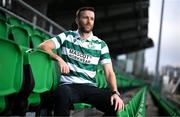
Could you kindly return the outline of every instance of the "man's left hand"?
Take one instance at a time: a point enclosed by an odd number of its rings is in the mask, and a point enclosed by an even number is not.
[[[116,94],[113,94],[111,97],[111,105],[115,105],[115,111],[125,110],[124,109],[124,103],[122,99]]]

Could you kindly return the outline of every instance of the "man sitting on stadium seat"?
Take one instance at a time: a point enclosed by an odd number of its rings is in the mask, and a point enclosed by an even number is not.
[[[83,7],[78,9],[76,13],[76,18],[75,20],[78,27],[77,31],[67,31],[60,34],[46,41],[39,45],[39,48],[48,52],[53,59],[57,60],[61,71],[61,81],[55,92],[55,106],[54,115],[61,115],[66,116],[70,115],[70,108],[74,103],[78,102],[82,102],[90,104],[102,111],[107,115],[111,116],[116,114],[116,112],[124,108],[124,104],[117,89],[116,78],[113,70],[110,56],[108,46],[104,41],[93,35],[92,31],[93,29],[95,17],[95,11],[93,7]],[[111,91],[105,91],[97,87],[95,78],[96,74],[97,66],[100,62],[103,66],[107,81],[111,87]],[[63,55],[59,56],[52,51],[53,49],[57,49],[60,48],[62,54]]]

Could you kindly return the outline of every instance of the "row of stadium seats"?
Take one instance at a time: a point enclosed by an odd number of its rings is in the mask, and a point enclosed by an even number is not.
[[[0,115],[23,115],[30,107],[39,106],[42,101],[42,97],[41,95],[54,89],[54,80],[56,75],[55,72],[55,66],[50,56],[46,52],[36,49],[38,45],[46,39],[50,38],[50,36],[38,30],[16,18],[5,14],[4,12],[0,12],[0,55],[1,53],[0,61]]]
[[[147,84],[142,81],[139,79],[138,80],[134,78],[133,78],[130,76],[129,75],[117,72],[115,72],[117,83],[118,88],[128,88],[139,87],[147,85]]]
[[[7,14],[3,12],[0,12],[0,20],[2,20],[6,22],[7,22],[7,24],[18,26],[22,27],[27,30],[27,31],[29,35],[36,34],[43,36],[46,38],[47,38],[51,37],[47,34],[43,32],[36,28],[35,28],[31,25],[25,22],[24,22],[17,18]]]
[[[0,58],[0,75],[1,79],[0,83],[0,113],[11,113],[14,111],[16,113],[18,113],[17,109],[23,108],[27,107],[40,105],[41,99],[40,94],[48,91],[52,89],[52,87],[46,87],[49,85],[54,83],[54,81],[48,81],[47,78],[52,79],[49,75],[53,73],[53,77],[57,76],[56,69],[47,65],[52,63],[52,61],[48,54],[40,50],[36,49],[38,45],[50,37],[49,35],[37,29],[35,29],[30,25],[12,16],[8,15],[1,11],[0,16],[0,49],[1,55],[5,55]],[[26,103],[26,106],[20,107],[21,103],[19,101],[21,100],[22,103]],[[48,70],[47,74],[41,74],[45,71]],[[12,105],[16,105],[18,107],[13,107]],[[25,108],[24,111],[28,111]],[[43,62],[45,63],[40,63]],[[9,112],[8,111],[13,111]]]
[[[120,72],[115,72],[117,84],[118,89],[119,88],[126,88],[139,87],[147,85],[143,82],[139,80],[133,79],[135,78],[130,78],[130,76],[123,74],[125,75],[118,73]],[[103,68],[101,65],[99,65],[97,71],[96,80],[98,87],[102,89],[106,89],[109,88],[108,84],[106,80]]]
[[[151,88],[150,91],[151,94],[153,98],[158,106],[159,107],[160,107],[162,113],[160,114],[164,116],[169,116],[176,117],[180,116],[180,111],[176,106],[169,102],[166,98],[161,96],[160,93],[155,90]]]
[[[37,29],[34,29],[33,26],[30,25],[14,17],[10,16],[6,17],[1,14],[0,15],[0,34],[1,32],[0,38],[2,39],[6,39],[15,41],[17,43],[26,47],[33,48],[35,48],[41,43],[47,39],[49,39],[51,36]]]
[[[53,90],[55,86],[55,80],[57,80],[57,78],[55,72],[55,66],[50,56],[46,52],[36,49],[30,49],[20,45],[8,40],[0,39],[0,54],[2,55],[0,59],[0,112],[5,113],[14,114],[18,114],[27,111],[27,109],[31,106],[35,106],[40,105],[41,101],[41,94]],[[18,108],[23,110],[17,110],[17,106],[19,107]]]
[[[146,102],[147,86],[143,87],[142,87],[140,91],[134,96],[132,98],[125,107],[123,111],[119,112],[118,113],[118,117],[145,117],[146,103]]]

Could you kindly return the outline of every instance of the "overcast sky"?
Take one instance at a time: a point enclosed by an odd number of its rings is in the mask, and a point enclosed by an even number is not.
[[[162,31],[161,45],[160,64],[160,68],[163,66],[168,65],[179,66],[180,68],[180,0],[165,0],[164,9],[164,17]],[[156,59],[157,53],[157,49],[159,34],[160,17],[162,2],[162,0],[150,0],[149,15],[149,31],[148,36],[153,39],[155,46],[152,48],[146,50],[145,58],[146,58],[145,66],[148,67],[149,71],[154,72],[155,70]]]

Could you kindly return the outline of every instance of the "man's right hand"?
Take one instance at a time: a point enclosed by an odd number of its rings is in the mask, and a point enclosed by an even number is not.
[[[53,41],[52,40],[48,40],[44,42],[39,45],[39,48],[45,51],[55,60],[57,60],[62,74],[66,74],[70,72],[69,67],[67,64],[61,57],[54,53],[53,52],[52,50],[56,48],[56,47]]]
[[[61,74],[68,74],[70,72],[69,67],[67,64],[62,58],[58,57],[57,61],[58,60],[59,67],[60,65]]]

